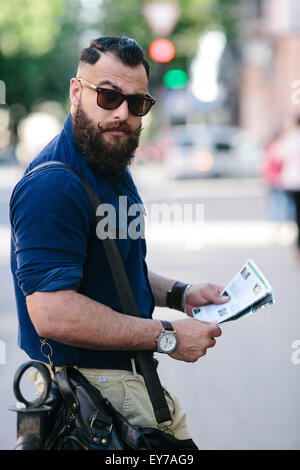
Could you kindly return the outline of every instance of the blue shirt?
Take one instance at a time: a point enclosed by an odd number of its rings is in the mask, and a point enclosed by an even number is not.
[[[112,204],[116,211],[116,229],[118,234],[119,196],[127,196],[128,205],[143,204],[127,168],[119,177],[104,176],[92,170],[77,146],[72,133],[72,118],[69,114],[59,135],[51,141],[31,163],[14,189],[10,203],[10,217],[12,230],[11,247],[11,268],[13,276],[19,324],[18,345],[33,359],[47,362],[41,351],[40,339],[30,319],[26,306],[26,296],[36,292],[46,292],[72,289],[121,313],[120,303],[101,240],[97,237],[95,217],[87,194],[78,177],[69,170],[59,166],[42,168],[27,176],[28,171],[44,161],[59,160],[71,166],[91,185],[98,195],[102,203]],[[145,318],[151,318],[155,303],[148,277],[145,259],[146,255],[146,243],[143,237],[136,238],[116,238],[116,240],[135,298],[140,315]],[[49,340],[53,350],[53,361],[56,366],[66,364],[97,368],[117,364],[135,356],[134,352],[126,351],[99,351],[76,347]]]

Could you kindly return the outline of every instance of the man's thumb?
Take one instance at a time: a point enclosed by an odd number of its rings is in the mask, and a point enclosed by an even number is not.
[[[229,301],[230,297],[227,293],[227,295],[223,295],[217,294],[214,297],[214,303],[220,304],[225,303],[228,301]]]

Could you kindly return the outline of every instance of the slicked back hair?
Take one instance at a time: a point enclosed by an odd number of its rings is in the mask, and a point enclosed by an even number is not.
[[[100,59],[102,53],[111,52],[124,64],[130,67],[134,67],[140,64],[143,64],[148,78],[149,78],[149,65],[145,58],[145,55],[143,50],[135,40],[124,36],[118,37],[102,37],[92,40],[89,47],[82,50],[80,55],[80,59],[79,63],[87,63],[93,65]]]

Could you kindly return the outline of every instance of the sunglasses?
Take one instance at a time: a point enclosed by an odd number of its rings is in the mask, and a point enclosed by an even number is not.
[[[83,81],[87,83],[87,87],[96,91],[97,93],[97,105],[102,108],[108,110],[112,110],[118,108],[126,99],[128,104],[128,108],[131,114],[135,116],[145,116],[149,112],[151,108],[156,102],[156,100],[148,94],[144,95],[134,94],[136,95],[126,95],[122,93],[117,91],[104,88],[98,87],[84,78],[77,78],[79,82]]]

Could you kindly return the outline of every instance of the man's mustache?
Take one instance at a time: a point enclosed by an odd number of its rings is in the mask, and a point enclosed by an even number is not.
[[[101,121],[98,124],[98,128],[102,130],[100,131],[122,131],[129,134],[130,133],[132,132],[128,124],[126,123],[122,123],[112,124],[105,126],[104,127]]]
[[[140,124],[139,128],[133,131],[129,126],[127,123],[122,122],[114,124],[111,124],[104,127],[101,121],[99,122],[98,123],[98,127],[102,132],[121,131],[125,132],[127,134],[131,134],[135,136],[139,136],[142,130],[142,126]]]

